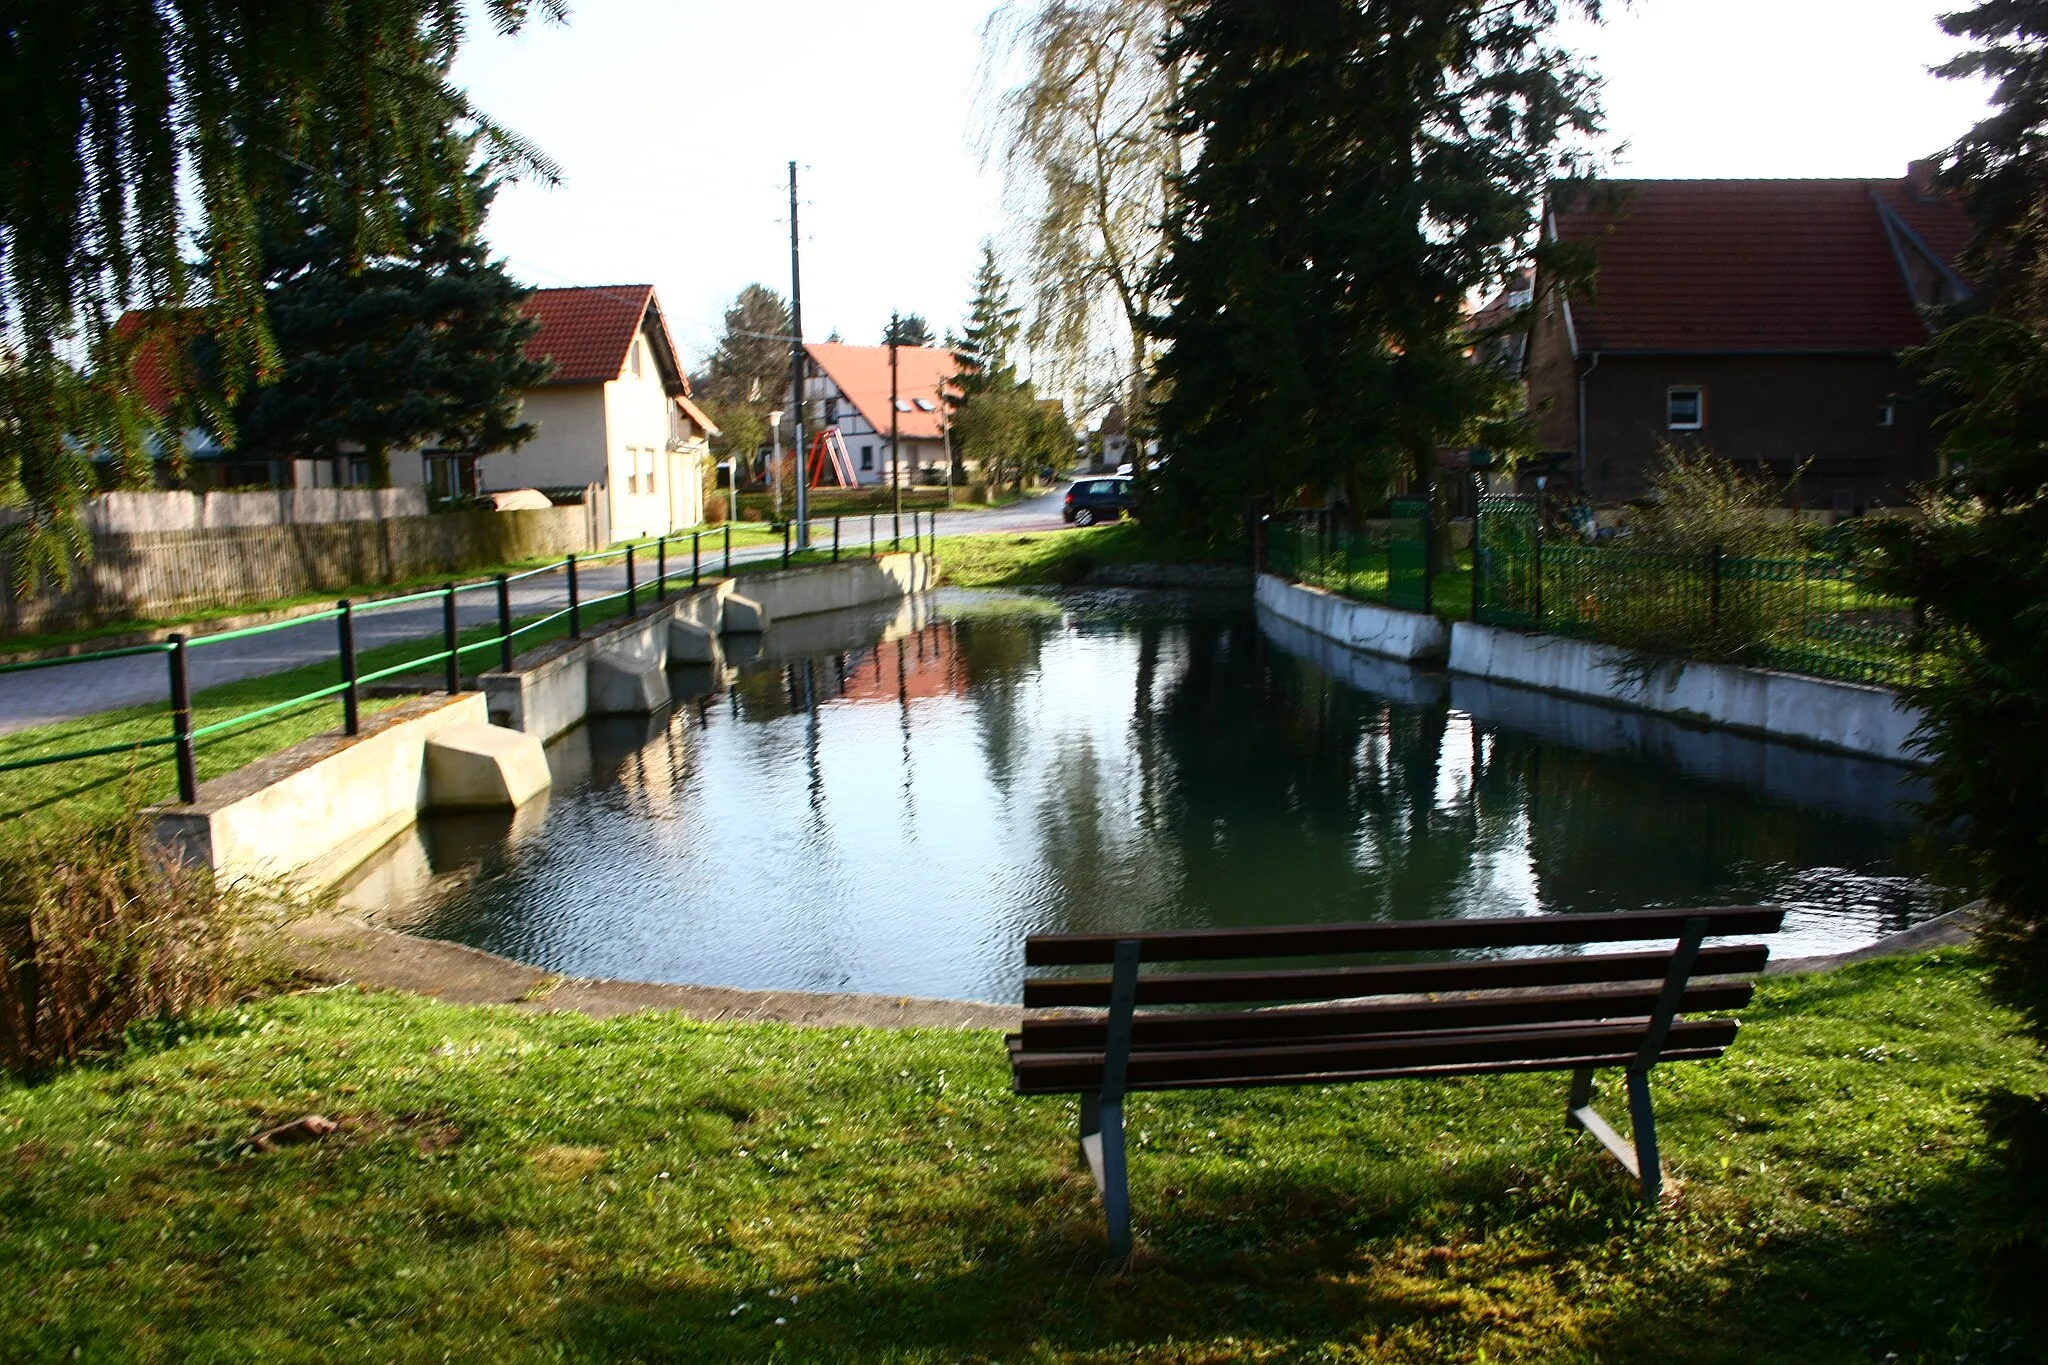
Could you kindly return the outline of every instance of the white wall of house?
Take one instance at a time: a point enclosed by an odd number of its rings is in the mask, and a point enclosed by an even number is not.
[[[543,387],[524,394],[520,420],[536,425],[535,437],[515,450],[490,453],[480,459],[482,482],[487,489],[500,490],[525,487],[568,487],[607,482],[607,384],[579,384]],[[417,469],[410,477],[423,477]]]

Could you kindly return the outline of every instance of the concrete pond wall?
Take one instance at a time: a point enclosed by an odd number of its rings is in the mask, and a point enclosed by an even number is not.
[[[1263,573],[1255,591],[1260,606],[1272,615],[1353,650],[1416,663],[1442,663],[1450,673],[1666,717],[1704,727],[1804,745],[1895,764],[1919,763],[1910,741],[1924,716],[1887,689],[1730,665],[1674,660],[1647,667],[1619,647],[1462,622],[1447,624],[1432,616],[1352,601]]]

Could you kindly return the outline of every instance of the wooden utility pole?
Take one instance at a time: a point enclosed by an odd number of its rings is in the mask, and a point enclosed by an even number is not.
[[[898,408],[898,341],[900,326],[900,316],[892,310],[889,337],[890,397],[890,458],[892,493],[893,541],[900,546],[901,532],[901,492]]]
[[[791,266],[791,381],[792,385],[791,400],[792,445],[796,474],[797,549],[807,549],[810,543],[807,488],[808,481],[805,463],[803,409],[806,361],[801,313],[800,250],[796,161],[788,162]]]

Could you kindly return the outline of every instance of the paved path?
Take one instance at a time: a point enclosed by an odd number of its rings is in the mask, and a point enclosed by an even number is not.
[[[0,734],[117,709],[167,702],[168,675],[165,655],[149,654],[0,675]],[[207,646],[204,635],[196,636],[188,653],[188,674],[193,691],[318,663],[336,656],[337,630],[333,620],[319,620]],[[997,510],[941,513],[938,534],[1012,533],[1060,527],[1061,489]],[[442,629],[442,604],[438,599],[361,613],[354,624],[359,652],[408,639],[436,645]],[[557,571],[526,577],[512,587],[514,617],[531,617],[562,609],[567,603],[565,574]],[[579,597],[585,600],[624,590],[624,563],[615,559],[579,570]],[[495,593],[487,587],[458,595],[458,622],[463,629],[495,624]],[[865,514],[842,521],[842,546],[865,546],[868,540]],[[779,545],[735,548],[734,564],[754,563],[780,556]],[[876,519],[877,538],[885,544],[892,540],[888,516]],[[653,573],[652,554],[642,557],[638,575],[644,587]],[[706,538],[705,569],[723,566]],[[671,568],[688,574],[687,546]],[[468,658],[471,667],[490,658],[481,650]],[[903,530],[907,539],[912,527],[906,513]]]

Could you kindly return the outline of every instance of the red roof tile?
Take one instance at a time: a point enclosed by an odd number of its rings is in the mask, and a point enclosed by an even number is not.
[[[653,287],[647,283],[610,286],[538,289],[528,298],[523,311],[540,322],[539,330],[525,343],[527,358],[551,361],[554,367],[548,383],[583,383],[616,380],[624,368],[628,350],[653,299]]]
[[[1950,200],[1917,198],[1905,183],[1850,180],[1606,181],[1591,198],[1554,212],[1559,239],[1596,248],[1597,271],[1592,293],[1571,303],[1578,351],[1800,351],[1889,352],[1926,342],[1928,335],[1877,207],[1881,196],[1932,250],[1952,258],[1969,229],[1964,212]]]
[[[888,432],[890,417],[889,347],[885,346],[859,346],[836,343],[806,343],[808,355],[877,431]],[[896,413],[900,440],[942,438],[940,390],[958,370],[950,352],[939,348],[902,346],[897,348],[897,395],[910,405],[910,410]],[[915,401],[921,398],[933,404],[934,412],[922,411]]]

